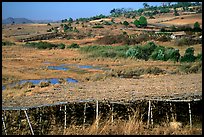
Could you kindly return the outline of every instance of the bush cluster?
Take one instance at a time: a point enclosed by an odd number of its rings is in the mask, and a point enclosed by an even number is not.
[[[170,48],[166,48],[162,46],[158,46],[153,43],[154,42],[149,42],[149,43],[143,46],[140,46],[138,45],[134,47],[127,50],[126,55],[128,57],[147,60],[150,58],[154,60],[161,60],[165,61],[169,60],[174,61],[178,61],[180,57],[180,54],[178,49]]]
[[[158,46],[151,55],[151,58],[154,60],[159,60],[168,61],[166,60],[177,61],[178,63],[180,56],[180,54],[178,49],[170,48],[172,47],[166,48],[162,46]]]
[[[155,60],[170,61],[179,62],[177,61],[184,62],[193,62],[197,60],[198,61],[202,61],[202,53],[198,54],[197,57],[193,55],[194,53],[194,48],[188,48],[185,53],[184,56],[180,56],[179,49],[177,49],[170,47],[159,46],[152,42],[150,42],[143,46],[139,45],[131,46],[126,45],[124,46],[85,46],[80,48],[80,51],[86,53],[91,53],[90,56],[91,57],[105,57],[112,58],[119,57],[126,58],[128,57],[137,59],[141,59],[146,60],[146,61],[150,59]]]
[[[171,38],[165,35],[163,35],[155,40],[158,40],[156,41],[166,42],[171,40]]]
[[[101,25],[95,25],[97,26],[93,26],[92,28],[105,28]]]
[[[2,41],[2,46],[6,46],[17,45],[15,43],[8,41]]]
[[[181,62],[193,62],[197,59],[196,58],[194,55],[194,49],[195,48],[191,47],[187,49],[186,50],[184,56],[181,56],[180,61]]]
[[[81,47],[80,50],[82,52],[87,53],[91,53],[90,57],[106,57],[110,58],[121,57],[125,58],[126,57],[125,52],[130,48],[127,46],[83,46],[85,47]]]
[[[126,34],[121,34],[119,35],[108,35],[103,37],[96,40],[97,43],[102,44],[108,44],[106,45],[112,44],[121,43],[125,45],[128,44],[126,45],[131,45],[138,44],[144,41],[147,41],[151,38],[146,34],[141,34],[134,38],[127,37],[129,36]]]
[[[108,35],[110,36],[105,36],[96,40],[97,43],[102,44],[109,44],[107,45],[111,44],[120,43],[124,43],[124,41],[127,41],[127,36],[125,35]]]
[[[54,44],[46,42],[45,42],[39,41],[41,42],[30,42],[32,43],[28,42],[23,46],[30,47],[31,47],[39,49],[50,49],[54,48],[63,49],[65,48],[65,45],[61,43],[62,44]]]
[[[150,56],[157,46],[152,42],[149,42],[149,43],[143,46],[138,45],[133,47],[133,48],[128,49],[126,53],[127,58],[128,57],[140,59],[148,60]]]
[[[182,46],[187,45],[188,46],[196,44],[201,44],[201,41],[195,39],[189,38],[182,38],[180,39],[176,39],[175,41],[175,45],[178,46]]]
[[[67,48],[80,48],[80,46],[78,44],[74,43],[70,44],[72,45],[67,46]]]

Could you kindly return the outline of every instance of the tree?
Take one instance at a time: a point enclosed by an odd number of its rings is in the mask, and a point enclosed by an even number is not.
[[[113,13],[115,13],[116,9],[115,8],[110,11],[111,15]]]
[[[174,10],[174,14],[175,16],[179,16],[179,14],[176,9],[175,7]]]
[[[73,19],[71,18],[69,18],[68,22],[71,23],[73,22]]]
[[[139,20],[136,19],[133,23],[136,27],[140,27],[140,23]]]
[[[124,21],[123,24],[124,25],[127,27],[129,24],[127,21]]]
[[[167,2],[168,6],[171,6],[171,2]]]
[[[195,22],[194,25],[194,31],[198,32],[201,31],[200,24],[197,22]]]
[[[147,19],[143,16],[142,15],[139,19],[139,24],[140,22],[141,27],[146,27],[147,25]]]
[[[64,24],[64,32],[68,30],[69,28],[67,24]]]
[[[171,31],[175,32],[176,30],[176,29],[175,25],[171,25],[173,26],[170,26]]]
[[[149,8],[149,5],[147,3],[143,3],[144,9]]]
[[[48,22],[47,26],[51,26],[50,22],[49,24]]]

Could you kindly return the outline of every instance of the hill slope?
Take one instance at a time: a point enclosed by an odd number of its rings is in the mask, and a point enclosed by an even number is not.
[[[25,18],[15,18],[9,17],[9,18],[2,20],[2,24],[13,24],[11,23],[20,24],[33,23],[34,23],[34,22]]]

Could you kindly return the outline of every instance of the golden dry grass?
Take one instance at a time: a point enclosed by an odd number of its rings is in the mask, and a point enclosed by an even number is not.
[[[193,28],[193,24],[196,22],[199,22],[199,24],[202,24],[202,14],[198,14],[194,15],[183,15],[178,17],[180,18],[170,21],[162,22],[162,24],[175,25],[187,25],[188,24],[192,26]],[[181,19],[182,18],[184,19]]]
[[[124,120],[117,119],[112,122],[110,118],[106,120],[101,123],[100,122],[98,128],[97,125],[97,121],[96,121],[91,125],[86,127],[74,125],[69,126],[68,128],[64,129],[63,135],[201,135],[202,133],[202,128],[195,127],[195,128],[190,129],[189,126],[185,126],[180,128],[174,128],[170,127],[169,123],[167,123],[167,122],[155,125],[152,127],[147,128],[147,127],[146,123],[140,120],[139,119],[138,117],[134,115],[135,116],[130,117],[130,119],[126,121]]]

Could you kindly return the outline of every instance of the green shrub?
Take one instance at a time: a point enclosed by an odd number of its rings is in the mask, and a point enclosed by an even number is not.
[[[65,44],[61,43],[58,45],[59,50],[60,49],[65,49]]]
[[[157,47],[153,42],[149,42],[149,43],[143,46],[136,46],[127,50],[126,55],[128,57],[147,60],[149,59],[149,57],[155,49]]]
[[[152,53],[150,56],[150,58],[152,58],[154,60],[164,60],[164,55],[165,57],[164,51],[165,53],[165,47],[161,46],[158,46]]]
[[[173,61],[177,61],[177,63],[180,57],[180,54],[178,49],[170,48],[168,48],[166,49],[164,55],[165,53],[164,59],[165,61],[169,60]]]
[[[194,55],[194,49],[195,48],[191,47],[187,49],[186,50],[184,56],[181,56],[180,61],[181,62],[194,62],[196,58]]]
[[[67,46],[67,48],[80,48],[80,46],[78,44],[74,43],[70,44],[72,45]]]
[[[32,43],[28,42],[23,46],[30,47],[40,49],[48,49],[57,48],[64,49],[65,45],[61,43],[62,44],[54,44],[46,42],[30,42]]]
[[[129,47],[127,46],[99,46],[93,45],[95,46],[85,46],[80,48],[80,51],[86,53],[91,53],[90,56],[91,57],[106,57],[110,58],[121,57],[125,58],[126,56],[125,54]]]
[[[199,53],[196,58],[197,61],[202,61],[202,53]]]
[[[107,25],[112,25],[113,23],[114,22],[110,22],[106,21],[102,24]]]
[[[107,45],[112,44],[121,43],[125,44],[129,43],[128,42],[127,43],[128,39],[127,35],[124,35],[120,34],[122,35],[108,35],[98,39],[99,40],[96,40],[97,43],[102,44],[109,44]]]
[[[17,45],[15,43],[8,41],[2,41],[2,46],[6,46]]]
[[[97,26],[93,26],[92,28],[105,28],[101,25],[95,25]]]
[[[177,46],[181,46],[188,45],[188,46],[196,44],[200,44],[202,42],[196,39],[195,39],[188,37],[190,38],[183,38],[175,40],[175,45]]]
[[[157,41],[166,42],[171,40],[170,37],[163,35],[161,37],[157,38]]]

